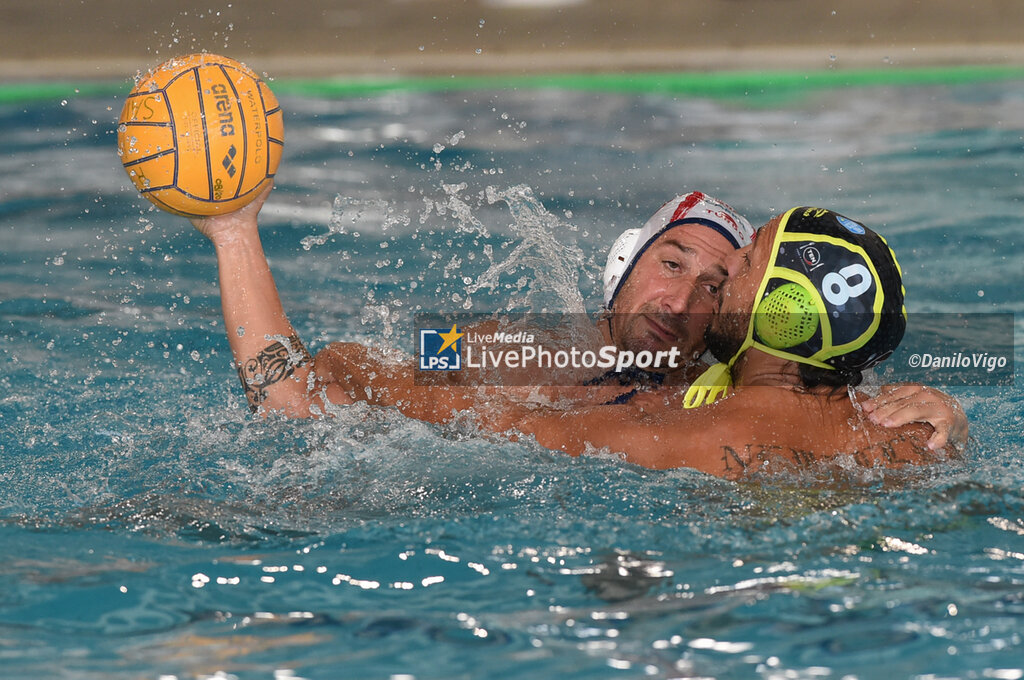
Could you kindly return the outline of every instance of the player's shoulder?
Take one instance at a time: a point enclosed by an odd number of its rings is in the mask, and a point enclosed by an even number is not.
[[[731,388],[727,396],[706,407],[708,413],[719,419],[726,419],[742,423],[767,417],[778,419],[801,415],[805,411],[806,407],[799,395],[789,389],[773,386],[740,386]]]

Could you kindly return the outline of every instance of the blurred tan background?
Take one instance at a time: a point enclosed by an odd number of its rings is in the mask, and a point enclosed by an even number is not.
[[[801,69],[970,64],[1024,65],[1024,0],[290,0],[174,1],[118,0],[3,0],[0,10],[0,82],[120,78],[179,54],[203,50],[224,53],[277,77],[369,76],[655,70]]]

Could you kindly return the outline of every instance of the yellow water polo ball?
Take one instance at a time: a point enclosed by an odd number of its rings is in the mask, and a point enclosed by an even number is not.
[[[117,137],[120,159],[134,186],[153,204],[171,213],[193,218],[236,211],[252,201],[274,177],[281,158],[284,140],[283,116],[279,103],[267,84],[244,64],[226,57],[204,53],[170,59],[140,78],[126,100],[120,116]]]

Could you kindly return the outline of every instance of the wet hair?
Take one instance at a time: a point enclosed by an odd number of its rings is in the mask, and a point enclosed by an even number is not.
[[[798,368],[801,381],[805,387],[811,388],[821,386],[827,386],[836,389],[857,386],[863,381],[863,374],[859,370],[847,368],[838,368],[831,370],[799,362]]]

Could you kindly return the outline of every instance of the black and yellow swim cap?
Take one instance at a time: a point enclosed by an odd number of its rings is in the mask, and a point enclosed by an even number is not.
[[[744,343],[728,363],[711,366],[692,386],[684,402],[688,409],[713,401],[724,393],[731,382],[730,368],[741,354],[752,347],[788,360],[829,369],[864,370],[890,356],[902,339],[907,324],[901,270],[892,250],[881,236],[855,221],[826,209],[799,206],[786,212],[779,220],[768,265],[753,302],[753,311]]]
[[[755,302],[750,333],[753,346],[781,357],[826,368],[865,369],[889,356],[902,339],[906,328],[905,295],[900,267],[892,251],[881,236],[855,221],[827,209],[799,207],[790,210],[782,218],[775,236],[775,248]]]

